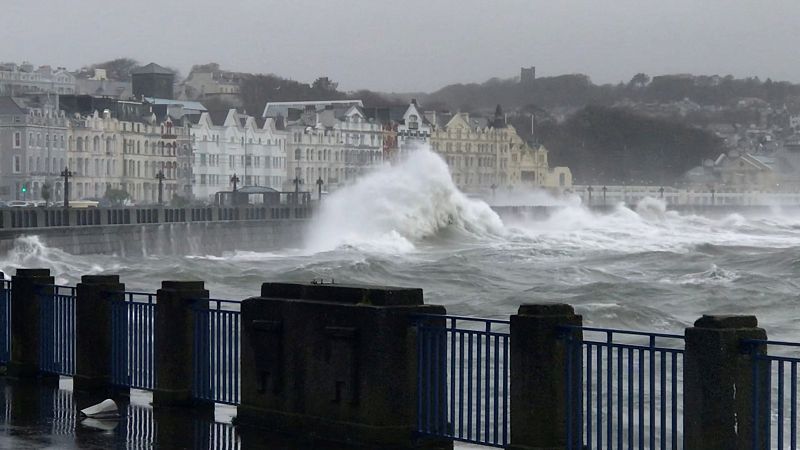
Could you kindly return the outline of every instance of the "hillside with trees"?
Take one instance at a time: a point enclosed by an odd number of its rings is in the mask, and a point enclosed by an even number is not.
[[[313,83],[308,84],[284,78],[271,74],[259,74],[245,77],[240,84],[240,99],[244,110],[256,114],[262,111],[267,102],[321,100],[360,99],[366,107],[383,106],[391,102],[384,95],[372,91],[362,90],[350,93],[346,93],[338,90],[338,84],[330,81],[327,77],[317,78]]]
[[[419,99],[426,104],[433,104],[453,110],[470,111],[480,109],[489,110],[499,102],[509,110],[531,104],[547,108],[562,107],[581,107],[587,105],[611,105],[624,100],[665,103],[687,99],[701,105],[728,105],[743,98],[755,98],[771,103],[781,102],[796,103],[800,95],[800,85],[768,79],[763,82],[756,77],[740,79],[729,76],[664,75],[652,77],[639,72],[627,83],[596,85],[587,75],[577,74],[538,78],[531,83],[522,84],[516,78],[506,79],[493,78],[483,83],[449,85]]]
[[[679,180],[686,171],[701,164],[704,159],[715,158],[723,151],[722,142],[712,134],[704,130],[668,120],[641,116],[622,109],[597,106],[588,106],[580,110],[561,123],[549,119],[537,124],[537,139],[549,149],[551,166],[564,165],[570,167],[577,184],[618,184],[627,183],[653,185],[671,184]],[[515,117],[515,126],[524,135],[530,132],[529,118],[520,115]]]

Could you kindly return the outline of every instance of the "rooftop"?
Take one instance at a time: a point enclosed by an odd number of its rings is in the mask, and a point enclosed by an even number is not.
[[[131,71],[131,74],[135,75],[140,74],[155,74],[174,75],[173,72],[155,63],[150,63],[142,67],[137,68]]]
[[[361,107],[363,107],[363,104],[361,100],[320,100],[316,101],[303,101],[281,102],[268,102],[265,107],[262,117],[275,117],[279,116],[287,117],[288,111],[290,109],[299,109],[303,110],[309,106],[313,106],[316,110],[324,109],[328,106],[348,107],[354,105]]]
[[[11,115],[24,114],[26,113],[25,109],[22,105],[18,99],[11,97],[6,96],[4,97],[0,97],[0,114],[7,115]]]
[[[182,106],[187,110],[193,110],[202,112],[207,110],[203,104],[197,101],[181,100],[166,99],[150,97],[145,97],[145,101],[149,103],[157,105]]]

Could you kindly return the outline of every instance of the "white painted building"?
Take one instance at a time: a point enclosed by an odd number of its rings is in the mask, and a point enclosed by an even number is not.
[[[381,123],[368,118],[363,110],[361,101],[357,100],[340,101],[292,102],[267,103],[264,115],[282,122],[289,133],[287,178],[283,189],[295,190],[295,179],[303,185],[298,190],[314,192],[318,189],[316,183],[321,180],[325,191],[331,191],[349,183],[381,164],[383,160],[383,145],[384,137]]]
[[[230,191],[232,187],[231,178],[235,175],[239,178],[238,187],[259,186],[281,190],[287,176],[287,151],[286,134],[276,129],[274,120],[268,118],[263,120],[238,113],[234,108],[222,113],[204,111],[192,125],[191,132],[193,151],[192,169],[193,175],[193,193],[196,199],[213,201],[215,193],[222,191]]]
[[[30,63],[26,62],[20,65],[13,63],[0,63],[0,95],[22,95],[46,93],[61,94],[74,94],[76,90],[76,78],[63,67],[54,69],[50,66],[41,66],[35,69]]]
[[[432,128],[430,124],[422,113],[418,108],[417,102],[413,99],[403,116],[402,122],[398,124],[397,131],[397,143],[399,151],[401,155],[417,148],[423,145],[429,144]]]

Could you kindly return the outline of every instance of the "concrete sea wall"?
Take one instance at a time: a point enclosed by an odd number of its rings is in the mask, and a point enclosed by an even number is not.
[[[140,256],[164,254],[207,254],[218,255],[226,251],[243,250],[266,251],[299,246],[311,214],[311,208],[241,208],[168,209],[168,208],[93,210],[27,209],[0,211],[0,255],[11,251],[21,238],[35,236],[46,246],[77,255],[94,254],[116,254],[122,256]]]
[[[259,251],[265,251],[297,246],[301,241],[307,220],[289,220],[249,222],[181,223],[113,226],[65,227],[30,230],[0,230],[0,254],[12,251],[19,237],[36,236],[48,247],[56,248],[75,255],[96,254],[116,254],[122,256],[141,256],[163,254],[209,254],[216,255],[229,251],[245,249]]]

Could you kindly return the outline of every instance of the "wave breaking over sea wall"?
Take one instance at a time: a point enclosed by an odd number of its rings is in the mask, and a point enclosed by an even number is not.
[[[321,210],[312,224],[307,241],[307,249],[312,252],[330,251],[342,247],[353,247],[361,250],[400,253],[413,250],[416,244],[427,238],[431,238],[446,229],[453,230],[467,237],[497,237],[505,235],[506,230],[498,215],[483,201],[470,198],[458,190],[451,177],[446,162],[428,149],[420,149],[413,152],[396,165],[387,165],[323,199]]]

